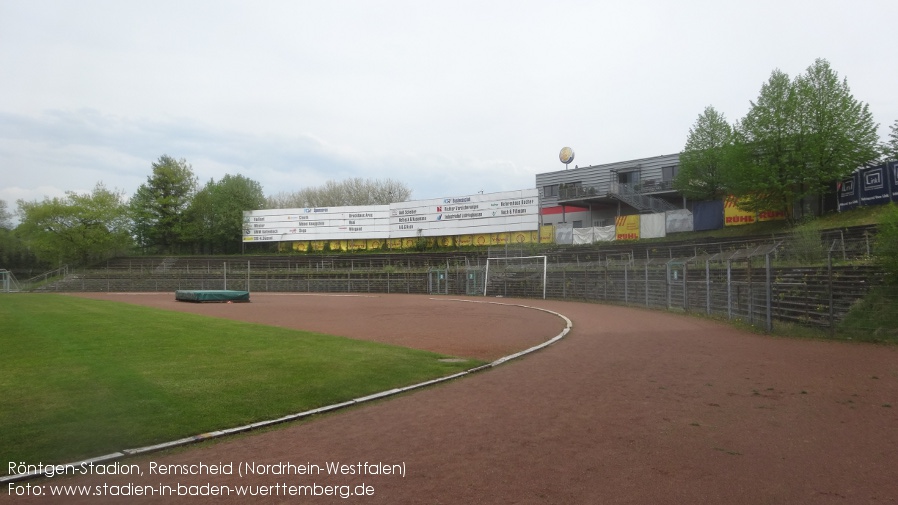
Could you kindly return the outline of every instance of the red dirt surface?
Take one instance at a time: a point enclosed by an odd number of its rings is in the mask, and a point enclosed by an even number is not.
[[[32,485],[121,485],[259,485],[273,495],[253,498],[235,496],[201,497],[11,498],[17,503],[301,503],[470,504],[597,504],[761,504],[898,503],[898,350],[894,347],[761,336],[703,319],[641,309],[557,301],[489,299],[546,308],[565,314],[575,325],[568,337],[541,351],[466,378],[261,433],[125,460],[142,468],[144,476],[98,476],[31,481]],[[112,298],[182,310],[385,341],[458,355],[486,357],[531,347],[537,327],[544,341],[560,332],[564,324],[546,313],[501,305],[473,304],[420,296],[382,295],[366,298],[253,294],[253,304],[194,305],[154,299],[151,295],[104,295]],[[326,475],[326,463],[404,464],[404,475]],[[151,465],[193,465],[233,463],[234,475],[148,475]],[[237,475],[240,464],[321,465],[321,475]],[[349,486],[351,491],[363,484],[373,490],[373,496],[284,496],[294,485]],[[312,316],[301,308],[315,306]]]

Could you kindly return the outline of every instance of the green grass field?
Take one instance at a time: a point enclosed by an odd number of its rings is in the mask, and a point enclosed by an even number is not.
[[[62,463],[282,416],[450,374],[478,365],[481,361],[443,362],[433,353],[326,335],[231,321],[110,302],[55,295],[0,295],[0,460],[29,463]],[[8,474],[5,464],[0,475]]]

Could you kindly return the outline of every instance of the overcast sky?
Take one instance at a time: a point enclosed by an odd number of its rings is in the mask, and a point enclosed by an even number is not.
[[[884,139],[898,116],[898,0],[610,1],[390,1],[193,1],[0,0],[0,196],[13,210],[17,199],[31,200],[90,190],[98,181],[131,195],[151,172],[151,164],[164,154],[188,160],[201,183],[238,173],[260,182],[268,195],[352,177],[393,178],[409,185],[413,200],[532,188],[535,174],[563,169],[558,157],[561,147],[571,146],[577,155],[572,165],[601,164],[680,152],[692,124],[707,105],[714,105],[731,123],[743,117],[774,68],[795,76],[822,57],[849,83],[856,99],[868,103]]]

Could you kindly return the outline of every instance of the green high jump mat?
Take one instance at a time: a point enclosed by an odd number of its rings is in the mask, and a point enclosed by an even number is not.
[[[250,302],[250,293],[247,291],[231,290],[177,290],[175,294],[176,301],[203,303]]]

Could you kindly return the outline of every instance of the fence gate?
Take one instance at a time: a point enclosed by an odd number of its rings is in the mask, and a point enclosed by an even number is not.
[[[464,272],[465,280],[465,294],[471,296],[482,295],[483,290],[482,285],[482,276],[483,274],[481,270],[475,270],[469,269]]]
[[[668,310],[675,307],[687,309],[686,282],[686,261],[682,260],[670,260],[667,264],[667,294]]]
[[[429,294],[448,294],[448,269],[443,269],[432,268],[428,270],[428,290]]]

